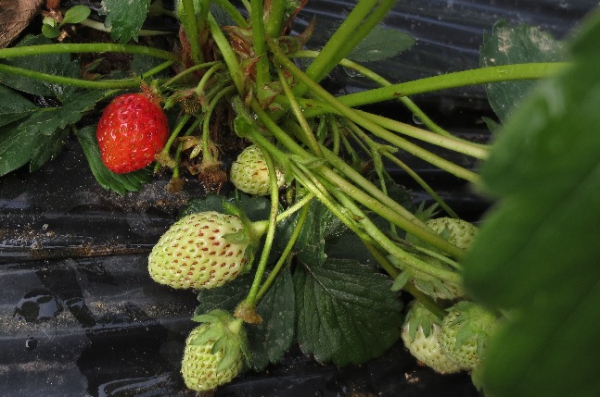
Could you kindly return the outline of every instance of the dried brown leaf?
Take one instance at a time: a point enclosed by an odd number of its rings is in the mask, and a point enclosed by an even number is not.
[[[43,0],[0,0],[0,48],[5,47],[11,43],[29,24],[38,11],[39,11],[46,1]]]

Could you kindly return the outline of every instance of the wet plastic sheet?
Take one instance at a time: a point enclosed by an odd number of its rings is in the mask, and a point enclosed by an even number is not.
[[[34,174],[20,170],[0,180],[0,396],[184,396],[193,394],[185,390],[179,375],[179,365],[185,337],[194,325],[188,320],[196,305],[193,293],[172,290],[153,283],[146,274],[146,257],[152,245],[171,222],[188,197],[201,193],[199,186],[188,184],[183,194],[176,196],[165,193],[166,180],[157,180],[140,193],[121,196],[102,190],[92,178],[77,142],[70,142],[67,149],[60,157]],[[516,1],[405,0],[399,2],[386,22],[391,27],[404,29],[418,38],[416,47],[396,59],[372,65],[389,79],[399,81],[477,66],[482,33],[499,18],[538,24],[560,37],[566,34],[585,13],[597,5],[597,1]],[[477,396],[467,374],[443,377],[421,366],[398,344],[383,357],[361,366],[341,369],[317,364],[293,350],[281,364],[259,374],[250,372],[217,391],[216,396],[421,396]],[[473,139],[486,139],[478,114],[488,112],[478,89],[438,94],[428,99],[427,104],[442,124]],[[461,214],[474,220],[488,204],[470,193],[468,187],[423,165],[420,169]],[[314,15],[331,26],[339,21],[349,3],[338,1],[311,1],[300,17],[299,28]],[[343,74],[335,74],[332,84],[346,91],[360,89],[365,82]],[[409,115],[387,105],[379,109],[405,119]],[[327,36],[327,31],[317,31],[315,37],[317,44]],[[461,102],[456,98],[468,95],[471,99]],[[415,200],[423,194],[415,190]]]

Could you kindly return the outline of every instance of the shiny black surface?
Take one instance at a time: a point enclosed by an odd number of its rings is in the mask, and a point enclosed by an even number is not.
[[[65,152],[41,170],[30,175],[25,168],[0,179],[0,396],[192,396],[183,386],[178,371],[185,335],[194,325],[189,320],[196,304],[193,293],[172,290],[153,283],[146,273],[146,255],[189,197],[203,193],[199,185],[187,184],[182,194],[176,196],[165,193],[166,180],[158,179],[139,193],[121,196],[103,190],[92,178],[78,143],[70,141]],[[441,0],[400,0],[386,22],[391,27],[407,31],[418,39],[416,46],[396,59],[370,65],[392,81],[401,81],[477,66],[482,34],[499,18],[540,25],[562,38],[598,1],[527,0],[477,1]],[[363,366],[340,369],[317,364],[294,350],[281,363],[260,374],[250,372],[217,391],[215,396],[374,396],[465,397],[477,395],[467,375],[441,376],[419,366],[400,344],[383,357]],[[456,133],[477,141],[488,139],[481,115],[491,115],[481,89],[470,88],[416,98],[436,120]],[[464,218],[476,220],[490,203],[472,193],[470,187],[418,161],[413,164]],[[352,1],[310,1],[298,20],[298,30],[314,15],[326,26],[336,25]],[[366,82],[337,70],[329,83],[333,90],[352,92],[367,86]],[[377,111],[411,122],[410,115],[393,104],[384,104]],[[428,198],[399,171],[391,170],[398,181],[414,189],[415,201]],[[328,36],[327,28],[315,31],[313,44],[318,45]],[[472,169],[478,164],[466,162]]]

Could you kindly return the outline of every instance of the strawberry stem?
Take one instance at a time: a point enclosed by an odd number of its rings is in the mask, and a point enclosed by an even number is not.
[[[277,221],[277,216],[279,208],[279,194],[277,186],[277,172],[274,161],[267,151],[263,151],[264,156],[269,172],[269,177],[271,188],[270,196],[271,204],[267,232],[259,261],[256,270],[252,285],[243,303],[242,307],[244,307],[245,316],[247,316],[249,311],[254,311],[260,286],[264,275],[274,239]]]
[[[407,96],[441,90],[488,83],[509,81],[539,79],[551,76],[564,69],[569,64],[560,62],[549,62],[543,63],[514,64],[481,68],[444,74],[392,85],[361,92],[339,96],[336,99],[346,106],[352,107],[363,106],[397,98],[403,96]]]
[[[251,0],[251,12],[250,16],[251,20],[254,57],[258,59],[256,63],[256,87],[259,89],[270,81],[269,65],[269,61],[267,57],[263,16],[263,0]]]
[[[108,43],[59,43],[57,44],[46,44],[5,48],[0,49],[0,59],[5,59],[35,55],[52,54],[95,53],[104,53],[108,52],[146,55],[174,62],[179,62],[179,58],[174,53],[156,48],[137,45]]]
[[[207,20],[209,29],[213,39],[218,47],[229,70],[230,75],[240,95],[244,95],[244,87],[242,78],[243,74],[241,67],[233,50],[229,42],[216,21],[213,16],[209,13]]]
[[[180,12],[182,24],[190,45],[191,55],[192,59],[195,64],[200,64],[203,62],[203,58],[200,47],[200,32],[196,16],[196,11],[192,0],[181,0],[180,7],[183,6],[183,12]]]
[[[255,302],[260,302],[260,301],[268,291],[275,281],[280,271],[287,262],[288,264],[291,257],[292,250],[299,236],[308,214],[309,210],[308,202],[305,202],[298,217],[297,223],[280,257],[265,281],[260,288],[256,295]],[[311,194],[310,196],[304,196],[307,197],[315,197]]]

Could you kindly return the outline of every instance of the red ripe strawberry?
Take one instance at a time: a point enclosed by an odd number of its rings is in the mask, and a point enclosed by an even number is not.
[[[162,109],[150,95],[145,93],[123,94],[117,97],[105,108],[97,127],[97,138],[103,163],[113,172],[121,174],[142,169],[154,161],[155,155],[164,147],[169,135],[169,129],[167,119]]]

